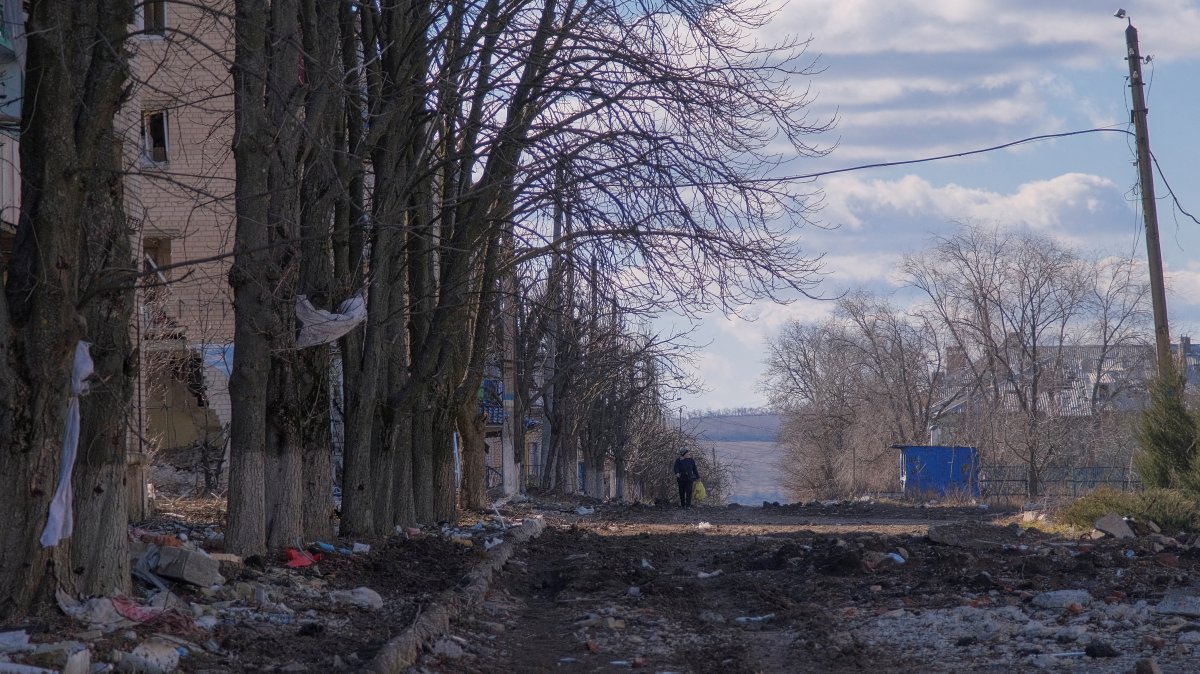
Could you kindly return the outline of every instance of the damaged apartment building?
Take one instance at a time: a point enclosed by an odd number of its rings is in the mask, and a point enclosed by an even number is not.
[[[125,196],[133,247],[146,274],[138,292],[138,311],[130,327],[140,353],[140,372],[129,417],[132,484],[140,497],[131,501],[132,518],[146,507],[145,479],[150,457],[186,468],[188,475],[206,477],[193,487],[215,486],[224,458],[230,411],[228,390],[233,338],[232,296],[227,280],[234,225],[233,203],[234,165],[231,151],[233,92],[228,58],[232,53],[230,17],[194,4],[149,0],[139,3],[130,25],[132,89],[117,124],[121,135],[119,145],[126,169]],[[0,261],[10,258],[20,206],[19,136],[24,58],[24,8],[21,0],[3,0],[3,29],[0,35],[0,208]]]

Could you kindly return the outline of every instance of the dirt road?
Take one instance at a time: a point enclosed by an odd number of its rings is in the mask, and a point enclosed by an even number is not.
[[[987,524],[994,513],[976,508],[910,508],[871,503],[821,507],[675,509],[602,507],[590,516],[565,516],[513,558],[480,612],[458,623],[411,672],[888,672],[1035,671],[1128,672],[1153,657],[1163,672],[1197,671],[1193,647],[1200,642],[1200,602],[1189,582],[1200,566],[1200,549],[1155,533],[1124,540],[1079,540]]]

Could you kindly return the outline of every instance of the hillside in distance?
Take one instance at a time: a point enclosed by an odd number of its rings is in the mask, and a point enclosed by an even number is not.
[[[698,436],[703,440],[714,442],[732,441],[755,442],[775,442],[780,428],[780,420],[778,414],[763,414],[691,417],[683,420],[684,429]]]

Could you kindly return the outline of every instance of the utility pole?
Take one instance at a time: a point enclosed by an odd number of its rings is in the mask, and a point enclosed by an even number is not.
[[[1124,10],[1118,10],[1116,18],[1126,18],[1129,22],[1125,32],[1130,82],[1133,106],[1131,117],[1135,126],[1137,159],[1147,250],[1158,369],[1160,375],[1168,371],[1171,366],[1170,338],[1168,324],[1164,277],[1162,263],[1152,165],[1148,134],[1147,118],[1148,110],[1145,104],[1142,73],[1137,31],[1132,25]]]

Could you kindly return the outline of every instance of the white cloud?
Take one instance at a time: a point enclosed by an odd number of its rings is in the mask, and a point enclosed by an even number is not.
[[[880,223],[897,216],[923,219],[929,226],[936,223],[959,221],[982,221],[1028,226],[1046,231],[1070,241],[1093,235],[1097,220],[1114,207],[1125,209],[1118,186],[1105,177],[1081,173],[1068,173],[1050,179],[1026,182],[1009,194],[951,183],[938,186],[919,176],[908,175],[896,180],[865,180],[856,176],[840,175],[824,181],[826,205],[822,214],[827,220],[857,228]]]
[[[769,29],[769,34],[813,35],[817,41],[815,48],[824,54],[927,53],[986,52],[1046,45],[1070,45],[1072,49],[1062,55],[1078,64],[1093,64],[1122,50],[1123,24],[1112,16],[1115,6],[1102,5],[1089,0],[1014,3],[995,0],[843,0],[833,3],[822,0],[781,0],[782,13]],[[1200,44],[1193,38],[1200,30],[1200,8],[1190,0],[1145,0],[1129,10],[1145,41],[1153,40],[1170,58],[1193,58],[1200,54]]]
[[[1195,317],[1200,311],[1200,266],[1195,263],[1188,263],[1184,269],[1169,269],[1165,271],[1166,283],[1168,291],[1168,309],[1175,307],[1183,310]]]

